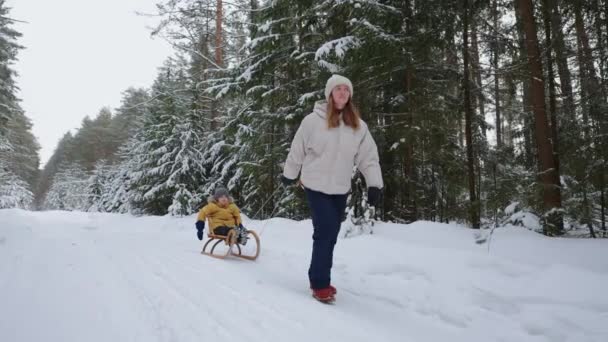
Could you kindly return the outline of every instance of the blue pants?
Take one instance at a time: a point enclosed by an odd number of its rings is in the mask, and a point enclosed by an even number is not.
[[[306,193],[309,206],[311,210],[314,230],[313,235],[313,241],[312,256],[309,271],[309,276],[310,284],[313,289],[320,289],[328,287],[331,281],[331,270],[333,262],[333,253],[346,207],[347,194],[341,195],[330,195],[308,189],[306,189]]]
[[[217,235],[227,236],[230,230],[235,229],[235,227],[221,226],[220,227],[216,227],[213,231],[214,234]]]

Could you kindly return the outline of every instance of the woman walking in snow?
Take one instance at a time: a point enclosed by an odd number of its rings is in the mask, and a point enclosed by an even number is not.
[[[308,273],[313,296],[324,303],[335,300],[336,290],[331,284],[331,272],[334,248],[340,228],[346,206],[347,195],[350,190],[353,166],[357,166],[365,178],[368,189],[368,200],[370,205],[375,206],[379,203],[383,184],[377,147],[369,131],[352,102],[353,89],[351,81],[341,75],[332,75],[327,82],[325,89],[325,101],[317,101],[311,114],[305,117],[296,133],[285,163],[282,180],[285,185],[294,185],[300,175],[300,182],[305,189],[314,227],[312,257]]]

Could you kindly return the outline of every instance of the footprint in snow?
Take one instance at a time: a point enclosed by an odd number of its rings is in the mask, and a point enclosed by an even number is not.
[[[501,296],[497,294],[481,288],[477,287],[473,289],[472,294],[473,303],[475,303],[480,308],[506,316],[513,316],[517,315],[521,312],[521,308],[513,301],[506,297]]]
[[[406,280],[422,279],[430,283],[432,280],[431,276],[423,270],[414,268],[406,265],[393,265],[395,266],[384,267],[372,270],[368,272],[369,275],[374,276],[390,276],[395,275],[405,279]]]

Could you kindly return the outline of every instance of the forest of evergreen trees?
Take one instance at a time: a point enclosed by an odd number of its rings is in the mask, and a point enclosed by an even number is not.
[[[31,123],[20,108],[13,66],[20,46],[4,1],[0,1],[0,208],[13,207],[131,213],[138,215],[187,215],[195,212],[219,183],[228,186],[242,210],[255,218],[281,216],[299,219],[309,215],[301,190],[282,188],[279,177],[292,138],[302,118],[311,111],[314,101],[322,99],[325,82],[332,73],[342,74],[353,80],[356,103],[379,145],[385,182],[383,202],[375,213],[383,220],[410,222],[417,220],[458,221],[475,228],[514,223],[554,236],[582,230],[590,237],[606,236],[606,197],[608,174],[608,0],[369,0],[267,0],[162,0],[153,15],[162,19],[151,35],[170,42],[176,53],[157,70],[156,80],[147,89],[125,89],[120,108],[103,108],[95,117],[84,119],[77,133],[65,133],[47,164],[38,172],[38,145],[31,132]],[[364,215],[366,194],[361,176],[355,173],[349,205],[354,216]]]
[[[21,107],[17,96],[18,88],[15,81],[16,74],[13,68],[18,52],[23,47],[19,45],[18,40],[21,34],[13,29],[14,20],[10,18],[10,14],[4,0],[0,0],[0,209],[13,207],[24,208],[30,208],[34,199],[34,192],[38,178],[39,161],[38,152],[40,148],[36,139],[31,132],[32,124]]]

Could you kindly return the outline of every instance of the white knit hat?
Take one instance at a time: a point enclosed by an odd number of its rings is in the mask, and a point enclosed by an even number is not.
[[[328,102],[332,91],[336,86],[341,85],[345,85],[349,88],[351,99],[353,95],[353,87],[351,81],[347,78],[343,76],[337,74],[333,74],[327,81],[325,89],[325,97]]]

